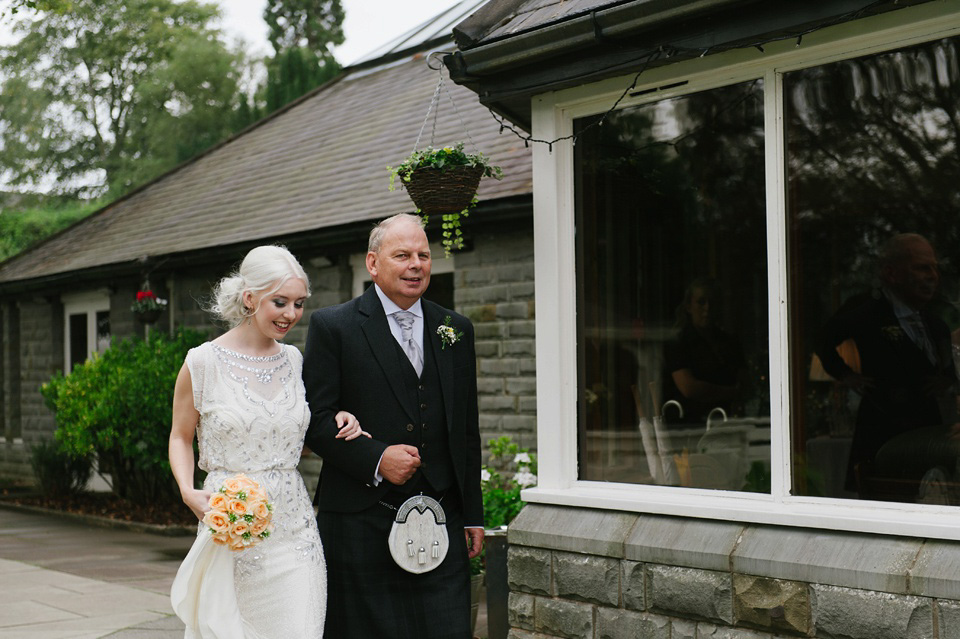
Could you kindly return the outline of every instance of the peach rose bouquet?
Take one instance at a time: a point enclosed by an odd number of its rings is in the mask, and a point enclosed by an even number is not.
[[[272,519],[272,506],[269,502],[265,491],[257,482],[242,474],[226,479],[218,491],[212,494],[209,501],[210,510],[206,512],[203,521],[207,526],[215,543],[227,546],[230,550],[237,551],[250,547],[268,538],[273,530]]]

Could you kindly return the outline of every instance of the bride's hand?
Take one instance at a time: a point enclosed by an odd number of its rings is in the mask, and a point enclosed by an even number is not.
[[[335,437],[349,441],[362,435],[371,438],[370,434],[361,429],[359,422],[353,414],[345,411],[339,411],[334,418],[339,431]]]
[[[191,489],[181,493],[184,502],[197,517],[201,521],[205,513],[210,509],[209,500],[212,493],[206,490]]]

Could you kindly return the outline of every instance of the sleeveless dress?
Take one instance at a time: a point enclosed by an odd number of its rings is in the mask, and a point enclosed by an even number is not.
[[[197,430],[200,468],[208,472],[203,488],[216,492],[225,480],[241,472],[264,487],[272,505],[274,530],[269,538],[240,552],[213,543],[207,526],[199,524],[198,537],[179,570],[170,593],[174,609],[186,625],[186,639],[226,638],[239,639],[321,638],[323,632],[326,603],[326,567],[311,500],[297,468],[310,415],[301,378],[302,355],[295,347],[283,344],[277,356],[249,357],[209,342],[190,350],[185,360],[191,375],[195,407],[201,416]]]

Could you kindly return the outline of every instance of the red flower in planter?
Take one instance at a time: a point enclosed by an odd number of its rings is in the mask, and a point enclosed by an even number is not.
[[[131,305],[131,310],[136,313],[144,313],[152,311],[162,311],[167,305],[167,300],[160,298],[151,290],[142,290],[137,292],[135,302]]]

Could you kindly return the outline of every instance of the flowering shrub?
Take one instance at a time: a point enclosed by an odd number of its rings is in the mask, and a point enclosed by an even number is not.
[[[205,342],[205,336],[197,332],[183,329],[171,337],[156,331],[146,339],[117,340],[104,352],[77,366],[66,376],[58,372],[41,387],[41,393],[55,414],[57,427],[56,437],[61,449],[75,457],[97,456],[101,472],[110,473],[110,485],[116,494],[131,501],[180,504],[179,490],[171,475],[167,452],[174,386],[188,349]]]
[[[492,528],[508,525],[519,512],[525,503],[520,498],[520,491],[524,488],[535,486],[537,482],[537,464],[536,455],[512,442],[509,437],[504,436],[490,441],[488,445],[490,452],[490,464],[481,469],[481,478],[483,494],[485,527]]]
[[[162,310],[166,307],[168,303],[166,299],[159,298],[152,290],[137,291],[136,300],[131,306],[131,310],[136,313],[142,313],[157,310]]]

